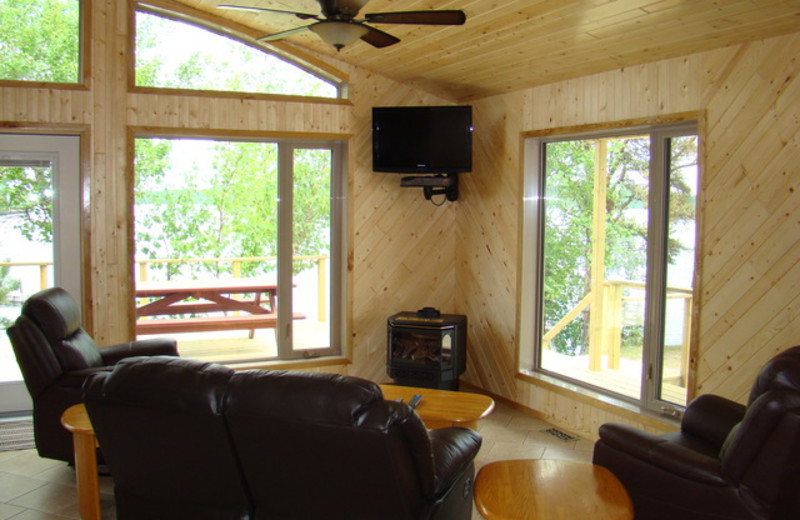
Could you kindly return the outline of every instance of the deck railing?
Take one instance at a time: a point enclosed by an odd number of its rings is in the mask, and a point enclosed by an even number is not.
[[[602,356],[606,355],[608,368],[615,370],[619,368],[622,341],[623,305],[628,301],[643,301],[645,296],[624,296],[625,288],[644,290],[644,282],[638,282],[623,280],[607,280],[602,285],[601,294],[597,295],[591,291],[549,330],[545,332],[542,338],[542,348],[547,350],[551,341],[573,320],[591,305],[593,310],[598,311],[590,317],[589,334],[589,370],[601,370]],[[692,290],[687,288],[667,287],[666,299],[682,299],[684,303],[683,308],[683,327],[681,333],[681,364],[680,368],[681,380],[685,380],[688,367],[688,356],[691,322]]]
[[[195,263],[218,264],[228,263],[232,264],[232,278],[242,278],[242,265],[246,263],[277,262],[277,257],[229,257],[227,258],[168,259],[143,259],[135,260],[139,281],[149,281],[149,268],[154,264],[184,264]],[[319,321],[325,321],[326,317],[327,287],[327,266],[328,256],[320,255],[299,255],[293,256],[293,260],[312,260],[316,262],[317,280],[317,312]]]
[[[277,261],[277,257],[230,257],[226,258],[159,259],[143,259],[135,260],[137,277],[137,281],[148,281],[150,277],[150,267],[154,264],[188,264],[195,263],[218,264],[228,263],[232,264],[232,277],[241,279],[242,273],[242,265],[249,262],[262,262]],[[328,256],[320,255],[307,255],[305,256],[294,256],[292,260],[313,260],[316,265],[318,321],[325,321],[326,316],[327,274],[327,268]],[[49,287],[50,273],[53,263],[52,261],[30,261],[28,262],[0,262],[0,266],[17,267],[33,267],[38,268],[39,278],[39,290]]]

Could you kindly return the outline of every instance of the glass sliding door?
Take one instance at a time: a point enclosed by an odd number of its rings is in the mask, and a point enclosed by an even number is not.
[[[652,376],[648,393],[651,398],[650,406],[668,414],[673,405],[682,406],[686,404],[686,390],[688,383],[689,352],[695,272],[698,183],[697,161],[698,139],[696,135],[686,135],[686,129],[663,129],[654,133],[653,139],[657,144],[658,153],[654,155],[654,161],[663,161],[663,206],[664,212],[663,233],[665,237],[664,252],[659,254],[663,259],[663,290],[659,286],[661,306],[654,306],[654,314],[661,315],[662,328],[652,340],[655,346],[649,365]]]
[[[56,285],[63,287],[78,301],[82,301],[81,288],[80,174],[79,167],[80,138],[76,136],[0,134],[0,175],[2,179],[2,192],[0,218],[0,316],[4,330],[16,318],[25,299],[39,290]],[[4,332],[0,338],[0,413],[30,410],[31,404],[7,336]]]
[[[530,307],[538,311],[536,369],[635,402],[662,413],[672,413],[676,406],[685,406],[694,275],[697,186],[697,138],[694,124],[635,128],[623,131],[541,139],[537,149],[540,176],[534,192],[539,193],[537,265],[538,302]]]
[[[291,213],[291,244],[287,244],[287,267],[282,273],[291,276],[291,283],[287,278],[285,286],[292,287],[291,319],[285,315],[286,323],[292,323],[293,337],[284,346],[282,358],[313,357],[327,354],[337,342],[341,305],[332,304],[332,299],[340,293],[340,278],[337,274],[342,210],[340,192],[341,175],[334,174],[334,167],[338,164],[339,146],[327,145],[319,148],[286,146],[286,154],[291,153],[291,196],[281,196],[281,202],[291,205],[291,212],[287,211],[284,215]]]
[[[340,187],[344,185],[340,169],[340,143],[301,141],[258,141],[144,137],[135,140],[135,206],[137,329],[142,336],[153,330],[176,336],[182,356],[231,363],[330,355],[340,352],[339,306],[331,303],[340,298],[339,263],[342,205]]]

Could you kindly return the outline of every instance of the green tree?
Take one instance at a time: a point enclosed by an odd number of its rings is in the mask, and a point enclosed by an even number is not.
[[[150,258],[164,258],[278,257],[278,145],[273,143],[222,141],[207,144],[210,158],[203,156],[204,174],[198,171],[199,165],[189,160],[164,157],[165,164],[157,167],[153,148],[160,147],[163,140],[137,139],[136,144],[137,155],[136,237],[138,253]],[[330,223],[330,150],[304,149],[295,152],[293,187],[293,242],[295,255],[327,255]],[[215,264],[198,264],[194,267],[174,265],[169,268],[168,277],[211,270],[216,276],[231,272],[232,265]],[[251,276],[273,272],[277,266],[275,262],[249,262],[242,265],[242,275]],[[295,273],[310,267],[312,261],[294,262]],[[168,175],[172,180],[167,180],[167,164],[175,166]]]
[[[53,238],[52,221],[53,196],[52,183],[52,169],[48,167],[16,166],[0,167],[0,214],[4,215],[15,214],[23,217],[14,225],[28,240],[52,243]]]
[[[546,147],[546,172],[543,315],[545,331],[549,329],[579,303],[591,288],[592,228],[594,197],[595,142],[591,140],[574,140],[550,143]],[[640,216],[647,207],[650,156],[649,137],[633,137],[608,140],[605,222],[606,235],[605,250],[605,277],[643,281],[646,273],[647,221]],[[672,228],[694,219],[694,200],[685,176],[686,167],[693,165],[696,158],[696,139],[673,139],[670,179],[670,208],[669,223]],[[570,322],[552,341],[551,348],[563,353],[581,354],[587,344],[589,309]],[[668,262],[673,263],[684,247],[678,240],[670,239],[667,245]]]
[[[217,141],[209,164],[187,164],[193,161],[165,149],[155,153],[156,144],[148,145],[143,139],[136,142],[136,234],[137,254],[150,258],[167,257],[174,258],[277,257],[277,144]],[[216,90],[278,92],[306,95],[324,95],[332,86],[293,65],[245,45],[198,28],[146,13],[137,13],[136,52],[137,85]],[[295,154],[293,203],[294,207],[293,243],[295,256],[328,254],[327,240],[330,226],[330,150],[302,150]],[[163,35],[176,30],[194,32],[197,39],[213,39],[224,52],[213,54],[194,49],[167,63],[165,59]],[[201,271],[213,271],[215,275],[231,272],[232,265],[202,264],[175,264],[165,267],[169,279],[179,274],[195,276]],[[275,271],[275,262],[249,262],[242,265],[242,275],[249,276]],[[180,179],[179,186],[166,181],[166,171]],[[307,261],[294,263],[295,273],[311,265]],[[170,140],[154,140],[164,147]]]
[[[337,97],[337,88],[330,83],[259,48],[250,47],[242,42],[187,23],[172,20],[148,13],[136,12],[136,84],[140,86],[242,92],[271,93],[308,96]],[[164,35],[178,35],[184,41],[199,43],[193,47],[177,45]]]
[[[80,2],[76,0],[3,0],[0,4],[0,55],[0,78],[11,80],[77,83],[79,81],[80,59]]]

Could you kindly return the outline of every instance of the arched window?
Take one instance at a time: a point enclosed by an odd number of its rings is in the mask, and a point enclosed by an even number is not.
[[[191,23],[140,10],[136,12],[135,63],[135,86],[147,87],[273,94],[335,98],[340,96],[340,88],[333,80],[322,77],[296,63],[291,63],[260,48]]]

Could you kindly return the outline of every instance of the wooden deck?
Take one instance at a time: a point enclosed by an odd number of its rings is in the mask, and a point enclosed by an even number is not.
[[[177,340],[179,353],[183,357],[206,361],[223,362],[232,362],[277,357],[277,347],[274,331],[270,329],[256,331],[253,338],[249,338],[249,331],[235,331],[175,334],[169,335]]]
[[[641,382],[641,363],[636,361],[624,358],[620,360],[620,368],[616,370],[605,368],[598,370],[590,370],[588,356],[567,356],[550,351],[546,351],[543,365],[547,370],[561,374],[571,378],[633,398],[639,399]],[[670,381],[678,380],[677,373],[662,387],[662,399],[681,405],[685,405],[686,399],[686,389]],[[602,367],[607,367],[605,356],[602,361]]]
[[[255,331],[251,340],[249,330],[233,331],[199,332],[151,335],[138,335],[139,339],[155,337],[172,337],[177,341],[179,354],[183,357],[216,362],[243,362],[277,357],[278,352],[274,329],[261,329]],[[309,320],[300,322],[303,326],[294,326],[294,339],[296,345],[323,345],[328,343],[328,323]]]

